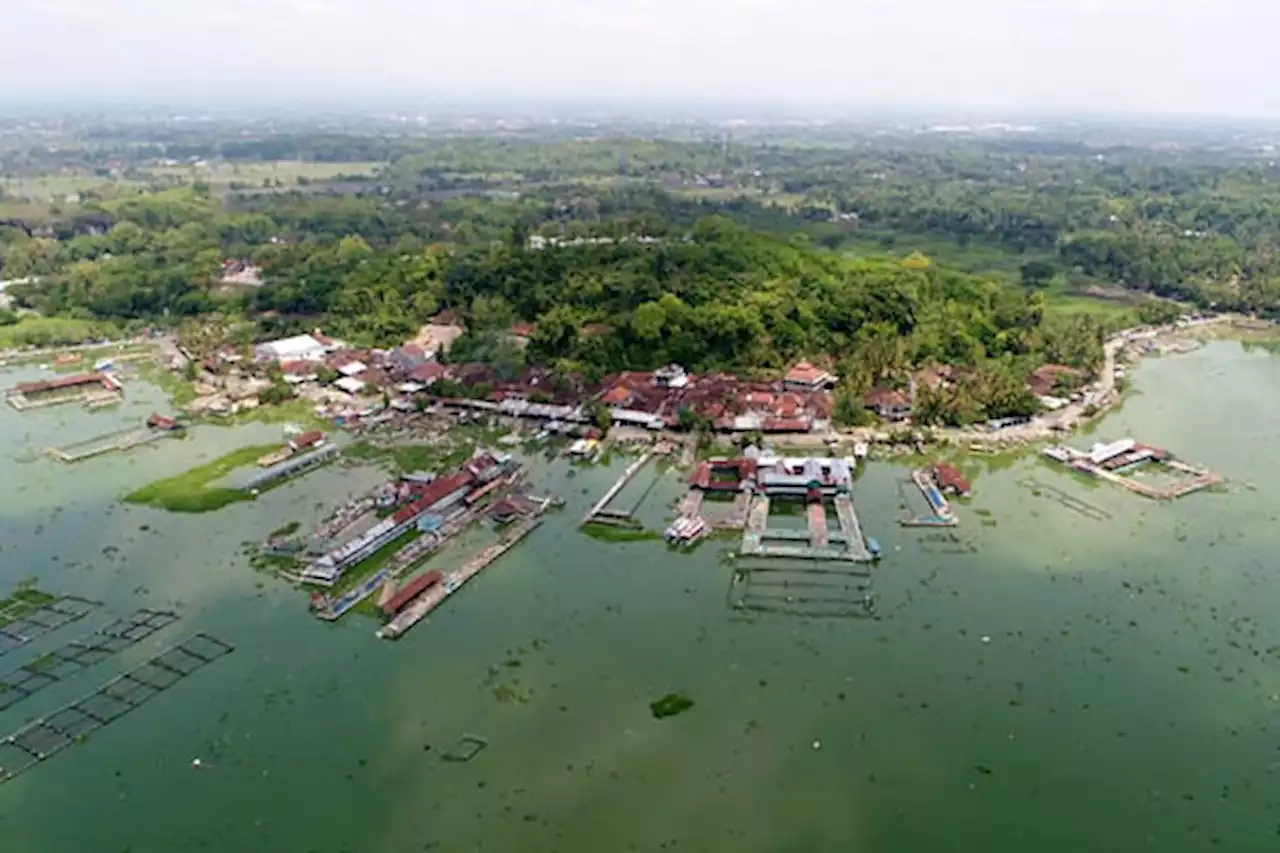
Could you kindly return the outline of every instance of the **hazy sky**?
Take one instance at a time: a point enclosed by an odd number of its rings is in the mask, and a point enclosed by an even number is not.
[[[861,107],[964,107],[1004,109],[1280,116],[1280,63],[1272,59],[1280,40],[1280,4],[1275,0],[47,0],[0,0],[4,45],[0,52],[0,97],[33,101],[41,98],[183,100],[246,98],[260,103],[323,99],[495,96],[610,99],[644,98],[783,102]]]

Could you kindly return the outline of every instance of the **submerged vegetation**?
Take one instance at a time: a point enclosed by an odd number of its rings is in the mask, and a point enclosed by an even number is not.
[[[581,531],[592,538],[607,542],[628,542],[653,541],[661,538],[658,533],[646,529],[593,522],[589,522],[581,527]]]
[[[151,506],[173,512],[195,513],[211,511],[236,502],[253,500],[254,496],[247,491],[211,485],[236,469],[253,463],[262,456],[280,448],[276,444],[242,447],[204,465],[196,467],[176,476],[157,481],[124,496],[126,502]]]
[[[651,703],[649,707],[654,718],[659,720],[684,713],[692,708],[695,703],[684,695],[676,693],[670,693]]]

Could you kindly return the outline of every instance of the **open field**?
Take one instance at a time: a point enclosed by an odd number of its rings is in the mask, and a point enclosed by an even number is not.
[[[340,175],[351,176],[372,176],[386,164],[374,162],[319,163],[291,161],[248,163],[219,163],[202,166],[159,166],[146,169],[144,174],[152,176],[156,181],[175,184],[208,183],[214,191],[222,192],[240,189],[248,190],[270,188],[292,189],[298,186],[300,179],[304,182],[322,182],[334,180]],[[265,187],[264,182],[270,182],[270,187]]]
[[[36,203],[63,202],[67,196],[105,187],[134,186],[134,182],[126,180],[106,178],[88,173],[59,173],[32,177],[6,178],[0,180],[0,188],[12,200],[31,199]]]

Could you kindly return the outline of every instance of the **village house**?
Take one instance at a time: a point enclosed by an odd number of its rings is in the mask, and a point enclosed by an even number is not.
[[[438,362],[429,361],[410,370],[407,374],[407,379],[412,382],[417,383],[425,387],[431,385],[444,376],[446,372],[446,368]]]
[[[836,377],[806,361],[797,364],[788,371],[784,378],[784,385],[787,390],[800,391],[818,391],[833,386]]]
[[[261,268],[253,265],[251,261],[243,259],[229,259],[222,262],[218,280],[220,284],[234,286],[259,287],[263,285]]]
[[[1045,364],[1033,370],[1028,379],[1028,386],[1037,397],[1054,397],[1058,396],[1057,392],[1062,388],[1073,388],[1083,383],[1087,376],[1084,371],[1061,364]]]
[[[898,390],[881,387],[877,387],[867,394],[864,400],[865,407],[874,411],[880,418],[890,421],[901,421],[907,419],[912,413],[911,401],[905,393]]]
[[[290,384],[299,384],[318,380],[317,362],[302,360],[285,361],[281,365],[284,380]]]
[[[511,340],[521,349],[526,349],[531,339],[537,330],[537,323],[520,322],[513,325],[510,329],[508,334]]]
[[[958,497],[969,497],[971,493],[971,488],[969,483],[962,473],[954,464],[947,462],[940,462],[934,468],[933,473],[939,488],[943,492]]]
[[[390,353],[387,359],[388,368],[394,372],[402,374],[406,374],[429,361],[430,357],[422,345],[414,341],[410,341]]]
[[[449,309],[439,313],[420,329],[413,342],[422,347],[428,358],[434,357],[437,353],[449,351],[456,340],[466,334],[466,327],[459,322],[454,312]]]
[[[331,351],[333,342],[327,345],[311,335],[300,335],[259,344],[254,349],[254,359],[260,363],[292,361],[296,360],[321,361]]]

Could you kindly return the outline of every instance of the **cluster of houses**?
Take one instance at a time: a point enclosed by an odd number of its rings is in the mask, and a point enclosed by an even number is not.
[[[356,349],[318,332],[257,344],[252,353],[257,365],[274,363],[300,395],[352,415],[379,408],[386,398],[395,409],[415,409],[414,395],[427,394],[446,407],[507,416],[537,419],[556,425],[588,424],[602,406],[609,411],[612,423],[653,430],[698,426],[724,432],[798,433],[825,432],[830,428],[833,407],[830,392],[837,378],[820,366],[801,361],[776,380],[746,379],[723,373],[694,374],[675,364],[651,371],[623,371],[590,383],[582,375],[557,373],[533,366],[513,378],[484,363],[445,363],[439,359],[466,330],[448,311],[425,325],[414,339],[393,350]],[[907,389],[874,387],[863,403],[885,421],[900,422],[910,419],[917,388],[943,386],[959,380],[964,369],[941,366],[915,371]],[[1060,365],[1045,365],[1032,374],[1030,385],[1048,408],[1057,408],[1065,402],[1053,396],[1064,386],[1084,380],[1082,372]],[[537,330],[531,323],[513,325],[510,333],[516,344],[524,344]]]

